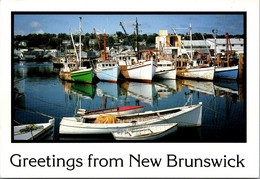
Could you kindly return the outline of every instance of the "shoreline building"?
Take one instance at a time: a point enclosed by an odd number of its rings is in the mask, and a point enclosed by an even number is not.
[[[182,40],[180,35],[170,35],[168,34],[168,30],[160,30],[159,32],[159,36],[156,37],[155,42],[155,48],[161,52],[168,56],[172,56],[172,57],[176,55],[178,56],[183,55],[190,54],[191,50],[191,45],[193,54],[196,52],[199,54],[203,55],[207,55],[211,52],[215,50],[215,40],[214,38],[210,38],[203,40]],[[242,53],[243,55],[244,51],[244,39],[240,38],[230,38],[229,44],[230,42],[232,50],[232,51],[236,53],[238,55]],[[227,39],[225,38],[219,38],[217,39],[216,40],[216,48],[217,54],[225,55],[225,54],[227,47]]]

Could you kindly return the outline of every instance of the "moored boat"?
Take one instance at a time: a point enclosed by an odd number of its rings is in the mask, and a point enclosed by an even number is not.
[[[51,119],[50,118],[49,123],[31,124],[20,125],[18,126],[14,126],[14,140],[43,140],[41,139],[49,140],[53,140],[54,131],[54,127],[55,119]]]
[[[201,67],[196,67],[192,68],[192,67],[190,68],[182,69],[178,69],[177,72],[177,76],[183,78],[185,78],[200,79],[205,80],[212,80],[214,79],[215,67],[205,67],[199,68]]]
[[[216,67],[215,72],[214,78],[218,79],[216,78],[231,79],[235,79],[233,80],[237,79],[238,75],[238,65],[230,67]]]
[[[164,137],[177,131],[177,123],[167,123],[165,124],[153,124],[145,126],[133,127],[121,129],[113,131],[112,132],[113,137],[117,140],[155,140]]]
[[[120,70],[118,65],[117,62],[109,60],[105,60],[107,61],[100,62],[97,64],[97,68],[95,69],[95,73],[97,76],[101,81],[112,82],[116,83],[118,81],[118,77],[120,73]]]
[[[68,81],[78,82],[85,83],[92,83],[93,81],[94,73],[92,68],[88,68],[84,67],[81,66],[82,63],[81,58],[81,45],[79,45],[79,56],[77,53],[76,47],[74,43],[72,32],[71,33],[71,38],[76,55],[76,61],[72,63],[67,63],[69,62],[62,64],[65,66],[61,70],[59,74],[60,79]],[[79,44],[83,44],[81,42],[81,16],[80,19],[80,26],[79,33],[80,31],[79,38]]]
[[[64,134],[111,134],[111,131],[130,127],[134,127],[152,124],[174,123],[178,123],[179,127],[188,127],[201,126],[202,110],[202,102],[198,103],[200,104],[181,107],[167,109],[156,111],[148,111],[141,113],[130,114],[125,116],[117,117],[111,115],[107,116],[99,116],[94,122],[90,122],[83,117],[63,117],[60,124],[59,134],[63,135]],[[100,123],[100,117],[104,119]]]
[[[113,115],[117,117],[126,115],[134,113],[139,113],[143,111],[143,108],[146,106],[124,106],[120,107],[114,107],[102,109],[88,111],[84,109],[80,109],[78,110],[78,114],[79,114],[85,118],[91,119],[95,119],[96,118],[100,115],[106,116],[107,115]]]
[[[134,61],[122,62],[120,63],[119,61],[120,69],[120,70],[123,76],[127,79],[139,81],[146,82],[151,82],[155,74],[156,69],[156,65],[154,61],[152,59],[147,61],[143,60]]]
[[[176,75],[177,71],[174,66],[172,61],[166,60],[159,60],[161,61],[157,62],[157,66],[156,70],[155,75],[156,78],[165,79],[170,79],[174,80],[176,79]]]

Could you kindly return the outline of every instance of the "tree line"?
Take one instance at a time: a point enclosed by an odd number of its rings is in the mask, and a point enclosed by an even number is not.
[[[18,49],[19,48],[34,48],[36,47],[44,49],[53,49],[64,50],[65,48],[64,44],[62,42],[65,40],[71,40],[71,36],[65,33],[53,34],[47,33],[42,34],[16,35],[14,37],[14,48]],[[127,35],[119,31],[114,35],[110,35],[106,34],[106,47],[112,47],[119,44],[122,45],[132,45],[135,49],[136,43],[137,38],[135,33]],[[101,49],[99,49],[98,43],[93,43],[95,44],[90,43],[90,39],[96,39],[96,35],[93,33],[87,33],[81,36],[83,45],[83,50],[95,49],[99,50],[104,50],[104,35],[99,33],[98,38]],[[155,45],[155,39],[158,34],[154,33],[150,35],[144,34],[138,34],[138,42],[146,42],[146,46],[150,47]],[[192,40],[203,40],[202,33],[192,33]],[[189,40],[190,38],[188,34],[179,34],[183,40]],[[229,35],[230,39],[235,37],[240,38],[244,38],[244,35]],[[204,38],[213,38],[212,34],[204,34]],[[74,41],[77,42],[79,41],[79,35],[74,35]],[[20,46],[20,42],[25,41],[27,45],[26,47]],[[217,35],[217,38],[225,38],[225,35]],[[66,48],[73,48],[72,44]]]

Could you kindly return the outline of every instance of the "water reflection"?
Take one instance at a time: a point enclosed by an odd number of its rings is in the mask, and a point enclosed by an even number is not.
[[[116,100],[118,100],[121,95],[120,88],[118,83],[114,83],[104,82],[101,81],[96,84],[97,88],[96,90],[97,96],[101,97],[105,97],[112,98]]]
[[[126,81],[120,85],[120,90],[125,99],[126,98],[131,97],[136,99],[136,105],[140,105],[140,102],[148,104],[152,107],[155,103],[157,99],[157,92],[154,83],[144,83],[128,81]]]
[[[201,101],[203,103],[202,122],[201,128],[194,130],[182,130],[164,141],[190,141],[189,136],[198,136],[191,141],[244,141],[246,140],[246,121],[244,104],[246,85],[233,81],[200,81],[183,79],[154,81],[151,83],[143,83],[124,80],[117,83],[99,82],[93,85],[85,84],[72,83],[59,80],[58,71],[49,63],[43,64],[29,63],[17,64],[13,65],[14,81],[13,86],[17,88],[20,92],[24,93],[24,97],[19,99],[19,101],[14,101],[13,105],[18,107],[24,110],[16,110],[14,117],[18,122],[31,123],[38,122],[36,123],[44,122],[41,115],[39,118],[39,113],[45,114],[59,119],[65,116],[75,116],[78,108],[90,110],[109,107],[135,105],[146,105],[144,111],[151,110],[158,110],[182,106],[191,103],[196,104]],[[27,109],[38,113],[27,113]]]

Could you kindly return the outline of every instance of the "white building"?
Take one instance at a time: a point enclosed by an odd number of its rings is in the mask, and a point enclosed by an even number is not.
[[[244,51],[244,39],[240,38],[230,38],[230,40],[232,51],[234,51],[238,54],[242,53],[243,55]],[[216,49],[217,53],[222,53],[226,51],[226,43],[227,43],[225,38],[221,39],[216,39]],[[211,39],[206,39],[207,41],[210,45],[210,49],[215,49],[215,39],[213,38]],[[230,51],[230,46],[229,49]]]

